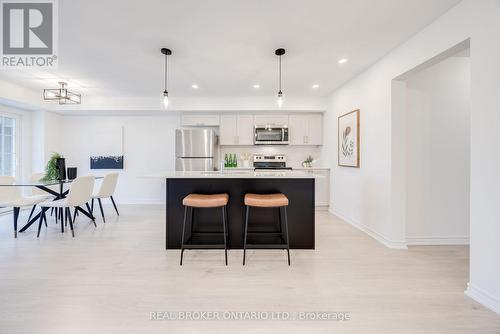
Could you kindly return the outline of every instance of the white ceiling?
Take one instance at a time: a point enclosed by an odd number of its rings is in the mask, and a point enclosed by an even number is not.
[[[288,51],[283,57],[284,85],[285,96],[323,97],[427,25],[458,2],[458,0],[212,0],[151,0],[147,1],[99,0],[59,0],[60,33],[58,70],[48,71],[0,71],[0,78],[37,90],[57,86],[57,81],[63,79],[69,82],[70,87],[86,95],[142,97],[160,95],[163,88],[163,56],[160,52],[160,47],[169,47],[173,52],[170,69],[170,96],[261,96],[275,94],[277,82],[277,60],[273,50],[281,46]],[[350,60],[344,64],[338,64],[338,59],[346,57]],[[194,82],[200,86],[196,91],[190,87]],[[262,87],[257,90],[252,87],[256,82]],[[315,90],[311,88],[314,83],[321,86]]]

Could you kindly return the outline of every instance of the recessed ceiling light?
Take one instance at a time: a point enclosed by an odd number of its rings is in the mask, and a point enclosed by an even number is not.
[[[255,84],[254,83],[253,88],[257,89],[261,87],[260,86],[259,84]]]
[[[314,84],[313,83],[312,88],[315,89],[319,88],[319,84]]]
[[[193,89],[197,89],[200,87],[196,84],[192,84],[191,86]]]
[[[338,60],[338,63],[341,64],[345,63],[349,60],[346,58],[342,58]]]

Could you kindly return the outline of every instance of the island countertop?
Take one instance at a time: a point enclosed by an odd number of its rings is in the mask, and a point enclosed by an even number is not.
[[[257,171],[249,170],[226,170],[222,172],[220,171],[169,171],[146,175],[143,177],[152,178],[164,178],[171,179],[194,178],[214,178],[221,179],[219,178],[230,179],[259,179],[264,178],[277,179],[312,179],[323,178],[325,177],[312,171],[295,170],[287,171],[261,170]]]

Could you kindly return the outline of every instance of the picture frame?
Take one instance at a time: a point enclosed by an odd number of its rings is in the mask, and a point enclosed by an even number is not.
[[[360,109],[356,109],[338,117],[338,166],[345,167],[360,168]]]

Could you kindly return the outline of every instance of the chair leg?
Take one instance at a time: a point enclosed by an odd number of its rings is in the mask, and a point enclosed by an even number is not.
[[[78,214],[78,210],[75,208],[73,219],[73,222],[77,221],[76,220],[76,218]]]
[[[287,207],[285,206],[283,207],[284,219],[284,224],[285,232],[286,244],[287,250],[288,264],[290,267],[290,258],[289,239],[288,227],[287,212]]]
[[[98,202],[100,209],[103,221],[105,224],[105,219],[102,203],[101,198],[98,198]]]
[[[228,265],[227,254],[227,236],[226,217],[226,208],[224,205],[222,208],[222,218],[224,237],[225,256],[225,262],[226,266]]]
[[[246,255],[246,251],[247,237],[248,229],[249,213],[250,209],[249,206],[246,206],[245,222],[244,233],[244,244],[243,251],[244,249],[243,256],[243,265],[245,265]]]
[[[19,207],[14,207],[13,210],[13,221],[14,233],[14,237],[17,238],[17,226],[18,220],[20,209]]]
[[[47,229],[48,226],[46,216],[45,215],[43,217],[45,226]]]
[[[93,217],[94,202],[94,198],[93,197],[91,201],[90,210]]]
[[[71,212],[69,207],[67,207],[66,210],[67,220],[69,220],[69,223],[73,239],[75,237],[73,223],[71,215]]]
[[[90,216],[91,214],[92,220],[92,221],[95,227],[97,227],[95,220],[95,216],[94,218],[93,213],[89,204],[87,203],[86,202],[86,207],[89,212]]]
[[[30,221],[35,210],[36,206],[37,205],[33,205],[33,206],[30,213],[28,220],[28,222]]]
[[[119,213],[115,202],[113,196],[110,196],[110,198],[114,207],[115,210],[118,216],[119,216]]]
[[[65,227],[69,226],[68,225],[68,213],[66,209],[68,208],[63,208],[63,212]]]
[[[64,233],[64,224],[63,209],[61,208],[57,209],[56,207],[56,211],[60,212],[59,213],[58,216],[59,214],[61,229],[61,233]]]
[[[182,229],[181,244],[181,250],[180,265],[182,266],[183,259],[184,245],[185,230],[186,226],[187,215],[187,211],[188,207],[186,206],[185,205],[184,216],[183,225]]]
[[[37,234],[37,238],[39,238],[40,233],[43,220],[44,220],[45,214],[45,212],[49,209],[47,208],[42,207],[41,210],[39,222]],[[56,213],[57,215],[57,212]],[[61,225],[62,227],[62,224]]]

